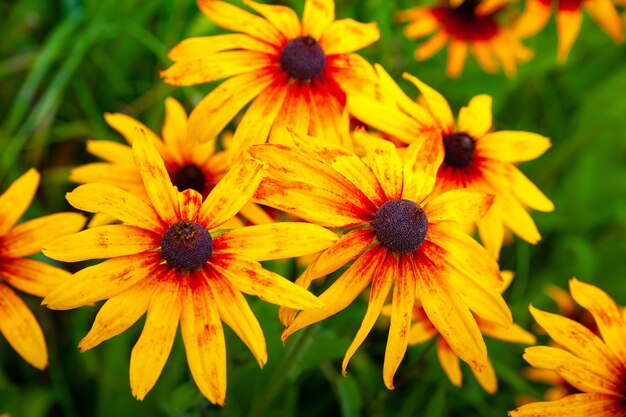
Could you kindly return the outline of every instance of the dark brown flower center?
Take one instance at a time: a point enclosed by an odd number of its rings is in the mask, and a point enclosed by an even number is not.
[[[454,12],[457,17],[467,22],[471,21],[476,19],[475,9],[478,4],[478,0],[466,0],[460,5],[454,9]]]
[[[397,253],[406,253],[413,252],[421,246],[427,234],[428,226],[428,222],[427,217],[424,211],[419,205],[412,201],[403,199],[397,199],[388,201],[382,205],[377,211],[371,224],[375,231],[378,239],[383,246]]]
[[[181,192],[187,189],[192,189],[204,195],[207,181],[203,172],[196,164],[187,164],[177,169],[171,173],[171,178],[172,182]]]
[[[170,266],[183,271],[187,271],[201,268],[210,257],[213,249],[212,238],[208,231],[202,226],[194,221],[186,220],[182,220],[169,227],[163,236],[161,244],[163,258],[167,261]]]
[[[280,63],[283,69],[290,75],[301,80],[309,80],[318,76],[322,73],[325,67],[326,59],[326,55],[318,42],[313,38],[309,36],[303,36],[293,39],[286,43],[281,52],[280,57]]]
[[[452,133],[444,136],[443,138],[445,154],[444,161],[449,166],[460,168],[469,166],[474,161],[475,153],[475,146],[473,138],[464,133]]]

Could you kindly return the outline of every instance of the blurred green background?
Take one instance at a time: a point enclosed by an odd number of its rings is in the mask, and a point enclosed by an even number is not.
[[[360,299],[342,313],[312,328],[313,337],[301,346],[298,334],[282,346],[276,307],[249,298],[267,337],[269,364],[261,371],[243,344],[227,329],[229,392],[225,408],[213,407],[197,392],[187,369],[182,340],[178,338],[159,382],[142,403],[131,397],[127,373],[130,351],[141,329],[141,322],[123,334],[82,355],[76,347],[91,325],[97,306],[66,312],[51,312],[39,306],[39,300],[23,295],[44,327],[50,353],[50,367],[42,373],[29,366],[0,337],[0,412],[10,412],[13,417],[76,416],[378,416],[504,416],[520,394],[540,397],[545,387],[526,382],[521,376],[523,347],[488,340],[488,348],[499,378],[500,390],[492,397],[482,391],[464,365],[464,387],[456,389],[445,379],[431,345],[411,347],[396,376],[396,391],[385,390],[381,375],[387,328],[384,323],[375,329],[352,361],[347,379],[340,376],[340,362],[364,315],[366,303]],[[400,78],[404,70],[416,75],[446,95],[455,112],[477,93],[493,94],[495,128],[525,130],[549,136],[554,146],[539,160],[522,165],[522,170],[556,203],[555,213],[533,215],[544,238],[534,247],[516,240],[502,251],[501,266],[516,272],[516,279],[506,295],[517,322],[529,328],[528,303],[554,311],[555,306],[544,293],[548,282],[564,287],[571,276],[599,285],[622,304],[626,304],[626,111],[626,46],[616,45],[587,17],[566,66],[555,65],[556,29],[553,20],[541,34],[525,42],[537,52],[534,60],[520,66],[516,78],[485,74],[470,57],[461,78],[450,80],[445,75],[445,51],[423,64],[412,60],[415,43],[402,37],[402,26],[392,20],[393,12],[415,6],[420,2],[404,0],[337,0],[337,17],[379,22],[381,41],[360,52],[372,62],[382,63],[412,97],[418,93]],[[193,1],[18,0],[0,2],[0,184],[3,191],[12,180],[32,166],[43,172],[42,184],[27,218],[70,208],[64,199],[69,168],[93,160],[83,149],[88,138],[122,140],[103,122],[103,112],[125,112],[160,132],[165,97],[171,95],[182,101],[188,110],[211,89],[211,85],[175,89],[160,82],[158,72],[168,66],[167,51],[180,40],[193,36],[221,33],[198,10]],[[291,279],[297,274],[294,263],[287,261],[267,265]],[[303,0],[283,1],[301,13]]]

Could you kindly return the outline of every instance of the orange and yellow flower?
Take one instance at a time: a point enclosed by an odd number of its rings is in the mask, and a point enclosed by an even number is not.
[[[582,22],[582,9],[585,9],[595,22],[616,42],[622,42],[624,38],[623,31],[623,24],[612,0],[527,0],[524,12],[517,21],[515,27],[515,32],[522,38],[531,36],[537,33],[545,27],[552,13],[552,8],[556,7],[556,17],[558,37],[557,60],[562,63],[566,61],[570,51],[579,34]]]
[[[405,73],[405,78],[414,84],[422,94],[421,105],[408,98],[383,69],[377,65],[382,89],[386,98],[395,101],[395,105],[365,96],[350,97],[349,102],[350,111],[364,123],[406,144],[427,139],[436,140],[443,149],[445,156],[437,175],[437,193],[458,188],[469,188],[495,195],[494,203],[486,216],[479,220],[477,224],[481,240],[490,253],[497,258],[502,245],[505,227],[527,242],[537,243],[541,237],[532,219],[528,213],[527,208],[546,212],[554,209],[552,202],[516,167],[516,163],[534,159],[543,154],[550,146],[549,139],[534,133],[518,131],[492,131],[491,96],[479,95],[470,100],[468,106],[461,109],[456,127],[452,112],[446,100],[442,95],[413,76]],[[423,131],[436,130],[437,134],[424,136]]]
[[[444,338],[440,336],[439,332],[430,320],[421,304],[417,303],[413,306],[412,322],[408,339],[409,346],[416,345],[437,337],[437,356],[442,368],[453,385],[460,387],[462,383],[462,374],[458,357],[450,347]],[[515,324],[506,327],[483,319],[475,315],[473,315],[482,334],[500,340],[513,343],[534,344],[536,340],[532,334]],[[497,378],[490,360],[488,360],[485,373],[477,373],[472,369],[480,385],[489,393],[494,393],[497,389]],[[512,271],[501,271],[504,282],[501,292],[505,291],[513,276]],[[391,305],[383,307],[382,315],[390,316],[392,311]]]
[[[40,179],[39,173],[33,168],[14,181],[0,197],[0,331],[14,350],[35,368],[44,369],[48,363],[47,348],[42,330],[33,314],[27,306],[9,286],[38,297],[44,297],[57,286],[69,278],[71,274],[61,269],[28,257],[41,251],[42,247],[52,239],[67,234],[76,232],[82,228],[85,222],[85,217],[77,213],[58,213],[44,216],[17,224],[34,198]]]
[[[473,222],[488,210],[493,198],[487,194],[458,189],[438,196],[431,194],[443,154],[439,142],[431,140],[409,147],[403,162],[393,143],[356,132],[357,141],[367,152],[364,160],[341,148],[313,138],[293,138],[294,146],[268,144],[253,146],[250,151],[255,157],[267,163],[274,177],[263,180],[254,198],[262,203],[294,214],[313,223],[345,230],[341,239],[317,257],[297,281],[306,288],[312,280],[326,275],[353,261],[352,265],[319,296],[325,307],[298,312],[282,310],[281,319],[288,326],[282,335],[283,339],[300,329],[340,312],[371,284],[368,311],[343,361],[344,374],[349,360],[367,336],[378,317],[389,293],[393,293],[391,320],[382,376],[387,387],[393,388],[393,377],[406,351],[413,308],[416,299],[420,300],[430,320],[447,341],[453,351],[480,374],[488,370],[487,350],[472,311],[480,317],[505,326],[511,325],[511,314],[500,294],[502,281],[497,264],[479,244],[458,229],[457,223]]]
[[[349,19],[335,20],[334,0],[306,0],[301,23],[294,11],[284,6],[268,5],[246,0],[246,4],[262,16],[254,15],[226,2],[214,0],[198,0],[199,7],[216,25],[237,33],[187,39],[173,48],[168,56],[176,63],[161,74],[166,83],[174,85],[194,85],[229,78],[204,98],[190,115],[192,137],[202,141],[211,139],[228,124],[248,102],[252,101],[235,132],[232,150],[237,155],[243,155],[250,144],[264,143],[272,131],[277,132],[287,127],[302,134],[308,133],[349,146],[348,121],[344,111],[346,95],[371,87],[374,74],[370,64],[354,52],[376,41],[380,37],[376,23],[365,24]]]
[[[542,369],[553,370],[579,392],[555,401],[539,402],[524,405],[510,412],[511,417],[553,417],[561,416],[584,417],[607,417],[622,416],[626,414],[625,390],[626,360],[626,322],[619,307],[606,293],[594,286],[572,279],[570,283],[570,291],[575,301],[590,312],[594,316],[601,338],[579,323],[565,317],[549,313],[530,307],[531,312],[535,319],[560,347],[540,346],[527,348],[524,357],[532,366]]]
[[[470,49],[482,69],[488,72],[495,72],[500,64],[506,75],[511,76],[516,73],[517,64],[529,60],[533,53],[525,47],[513,31],[498,21],[504,7],[510,0],[469,0],[457,1],[441,0],[437,6],[422,6],[399,12],[397,16],[399,20],[411,22],[403,30],[408,39],[417,39],[432,34],[430,38],[415,49],[415,58],[420,61],[427,60],[448,44],[447,73],[450,77],[457,77],[461,72]]]
[[[163,160],[171,182],[180,192],[191,188],[206,197],[228,170],[227,151],[216,151],[216,137],[205,143],[200,144],[188,137],[188,129],[189,123],[186,112],[179,102],[169,97],[165,102],[165,119],[162,130],[162,139],[140,122],[122,113],[105,114],[105,121],[122,136],[129,145],[133,143],[135,129],[141,129],[154,144]],[[70,180],[82,184],[94,182],[101,182],[117,186],[145,200],[148,199],[139,170],[135,164],[130,146],[107,140],[91,140],[87,142],[87,151],[105,161],[90,163],[74,168],[71,173]],[[271,223],[272,219],[258,206],[250,203],[242,207],[240,214],[254,224]],[[113,220],[104,216],[97,216],[90,222],[90,226],[105,224]],[[233,218],[232,226],[241,225],[237,218]]]
[[[145,202],[127,191],[109,184],[95,183],[80,186],[66,196],[73,206],[89,212],[101,212],[120,220],[124,224],[104,225],[58,239],[48,245],[44,251],[51,258],[67,261],[110,258],[99,264],[83,269],[45,298],[44,303],[52,309],[71,309],[106,299],[90,331],[79,345],[83,352],[126,330],[147,311],[147,318],[141,335],[133,349],[130,361],[130,382],[133,395],[142,400],[158,379],[172,347],[179,321],[191,373],[200,390],[213,403],[224,404],[226,392],[226,350],[221,321],[226,322],[250,349],[260,365],[264,365],[267,359],[265,340],[261,329],[241,292],[254,295],[273,303],[299,308],[320,307],[320,301],[306,290],[263,268],[258,261],[298,256],[322,250],[337,240],[335,234],[318,226],[304,223],[277,223],[238,228],[228,231],[220,230],[247,202],[264,175],[263,164],[249,158],[234,166],[217,184],[205,199],[192,188],[179,193],[170,181],[168,172],[153,142],[138,134],[134,140],[132,152],[150,201]]]

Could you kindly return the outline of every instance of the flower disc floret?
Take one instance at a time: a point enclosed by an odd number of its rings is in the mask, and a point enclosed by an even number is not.
[[[187,189],[192,189],[202,194],[205,192],[206,182],[205,176],[201,169],[195,164],[187,164],[174,171],[171,176],[172,182],[178,189],[179,191],[183,191]]]
[[[421,246],[426,236],[428,228],[428,222],[427,217],[423,209],[416,203],[412,201],[404,199],[397,199],[388,201],[379,207],[375,215],[372,225],[381,244],[390,250],[397,253],[406,253],[413,252]]]
[[[320,44],[313,38],[309,36],[303,36],[291,40],[285,44],[280,55],[280,63],[283,69],[291,76],[302,80],[309,80],[322,74],[326,63],[326,56]]]
[[[464,133],[452,133],[444,136],[443,138],[445,153],[444,162],[450,166],[460,168],[469,166],[474,161],[475,153],[475,146],[474,139],[470,136]]]
[[[196,222],[188,220],[182,220],[170,226],[164,234],[161,242],[163,258],[167,261],[170,266],[179,270],[187,271],[201,268],[210,257],[213,251],[213,244],[211,236],[205,228]]]

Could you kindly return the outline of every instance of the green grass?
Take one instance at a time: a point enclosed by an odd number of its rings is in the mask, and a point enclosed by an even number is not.
[[[142,324],[82,355],[75,346],[91,325],[97,306],[66,312],[53,312],[39,306],[36,298],[24,296],[43,325],[50,352],[50,367],[42,373],[29,366],[0,337],[0,411],[16,417],[67,416],[257,416],[323,416],[472,416],[497,417],[514,408],[517,395],[541,395],[543,388],[521,378],[523,346],[487,341],[499,379],[500,389],[493,397],[483,392],[465,367],[464,387],[455,389],[444,377],[431,345],[411,347],[396,377],[397,390],[387,391],[381,380],[387,326],[377,326],[353,360],[346,378],[340,376],[340,362],[366,309],[362,300],[313,329],[313,338],[299,347],[295,336],[282,345],[276,307],[249,299],[267,337],[269,364],[261,371],[243,344],[227,329],[229,386],[226,407],[211,406],[195,388],[187,368],[182,342],[179,336],[159,382],[143,402],[137,402],[130,394],[128,375],[129,355]],[[462,76],[452,81],[445,76],[445,54],[441,53],[425,63],[417,63],[411,58],[415,44],[402,36],[402,27],[391,19],[394,11],[415,5],[409,0],[338,0],[337,16],[379,22],[382,40],[361,52],[369,61],[382,63],[412,97],[418,92],[400,78],[404,71],[414,74],[442,92],[456,111],[473,96],[484,92],[494,96],[494,120],[497,128],[537,132],[550,137],[554,146],[541,158],[520,167],[556,203],[555,213],[533,215],[544,238],[536,247],[516,240],[502,252],[501,266],[518,274],[506,297],[518,323],[529,327],[528,303],[550,310],[556,309],[543,291],[549,282],[564,287],[572,276],[599,285],[621,303],[626,305],[625,266],[626,240],[626,90],[625,45],[616,45],[586,16],[580,36],[566,65],[555,65],[556,31],[553,21],[540,35],[526,42],[537,51],[535,59],[519,67],[519,74],[514,78],[484,74],[470,57]],[[66,179],[70,168],[91,160],[84,150],[87,138],[121,140],[103,121],[104,112],[126,112],[158,131],[161,125],[164,97],[175,96],[190,110],[212,86],[176,88],[162,84],[157,73],[168,66],[167,51],[181,39],[220,32],[197,9],[193,1],[65,1],[22,0],[0,4],[3,41],[0,46],[0,186],[4,190],[10,182],[33,165],[43,172],[43,183],[27,218],[70,208],[63,195],[73,187]],[[293,265],[272,265],[293,276]],[[301,12],[302,1],[284,1]]]

